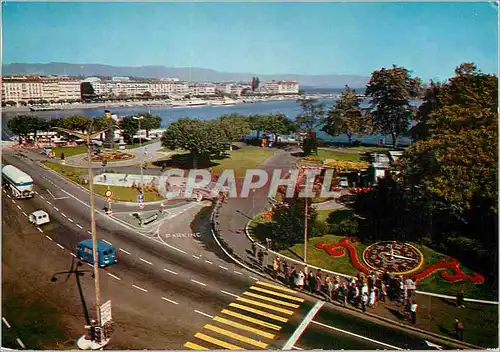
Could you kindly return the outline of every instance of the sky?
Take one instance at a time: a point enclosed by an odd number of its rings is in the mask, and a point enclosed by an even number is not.
[[[498,10],[490,3],[391,3],[387,2],[341,3],[211,3],[145,2],[139,3],[15,2],[4,0],[2,7],[3,63],[45,63],[49,62],[94,63],[123,66],[163,65],[173,67],[201,67],[226,72],[269,74],[350,74],[368,76],[375,70],[394,64],[405,67],[423,79],[445,79],[453,76],[454,68],[462,62],[473,62],[485,73],[498,73]]]

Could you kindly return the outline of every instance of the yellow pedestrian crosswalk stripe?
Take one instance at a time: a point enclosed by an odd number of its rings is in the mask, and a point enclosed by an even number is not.
[[[292,296],[284,294],[269,290],[254,286],[251,286],[250,289],[261,292],[270,294],[276,296],[299,302],[304,302],[304,299],[297,297]]]
[[[229,306],[237,308],[263,316],[279,321],[283,322],[287,322],[288,320],[289,319],[279,316],[260,310],[252,308],[242,305],[235,303],[230,303]]]
[[[195,350],[208,350],[210,349],[201,346],[197,344],[189,342],[188,341],[185,345],[184,343],[184,347]]]
[[[184,344],[184,348],[200,351],[214,349],[243,350],[251,345],[253,349],[268,349],[273,339],[277,338],[281,341],[284,336],[278,335],[290,318],[305,300],[295,295],[296,291],[275,284],[257,280],[247,291],[240,295],[228,305],[228,309],[223,309],[212,319],[211,323],[205,325],[202,332],[197,332],[194,336],[196,340]],[[194,343],[199,341],[202,345]],[[239,345],[246,346],[242,349]],[[207,344],[209,347],[202,346]]]
[[[255,283],[264,286],[266,286],[272,288],[278,289],[288,293],[297,294],[295,293],[297,292],[279,285],[274,284],[261,281],[259,281]]]
[[[264,327],[278,331],[280,331],[281,327],[277,325],[273,324],[254,318],[235,312],[225,309],[220,312],[229,315],[233,317],[253,323]]]
[[[285,314],[289,315],[293,315],[293,311],[282,308],[277,307],[267,304],[249,299],[241,297],[237,297],[237,301],[244,302],[253,305],[257,306],[271,310]]]
[[[242,294],[252,297],[257,298],[268,301],[274,303],[286,306],[293,308],[298,308],[300,305],[283,301],[275,299],[265,296],[253,293],[247,291]]]
[[[213,331],[220,334],[245,343],[248,344],[261,348],[265,349],[268,345],[268,344],[262,342],[254,339],[252,339],[242,335],[226,330],[210,324],[208,324],[204,326],[205,329]]]
[[[197,338],[208,342],[221,347],[232,350],[242,350],[244,349],[240,347],[220,340],[207,335],[200,333],[198,333],[194,335]]]
[[[229,320],[218,316],[217,316],[213,319],[216,321],[236,328],[250,332],[252,332],[258,335],[265,337],[269,339],[274,339],[275,335],[258,329]]]

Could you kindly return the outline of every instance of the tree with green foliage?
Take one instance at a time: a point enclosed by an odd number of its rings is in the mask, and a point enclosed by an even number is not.
[[[38,129],[41,124],[41,119],[35,116],[25,115],[19,115],[13,118],[12,118],[7,121],[7,127],[11,132],[19,137],[19,144],[22,144],[22,139],[27,136],[31,133],[35,133],[35,137]]]
[[[273,244],[273,248],[278,249],[276,250],[286,249],[297,243],[303,243],[304,239],[305,225],[305,213],[306,199],[302,198],[296,197],[292,199],[287,199],[286,203],[280,203],[276,205],[272,218],[271,229]],[[307,202],[308,210],[308,237],[311,238],[320,235],[317,226],[317,212],[312,206],[311,202]]]
[[[232,142],[238,140],[240,136],[246,135],[251,131],[250,126],[245,116],[234,114],[230,115],[226,115],[220,116],[218,120],[220,129],[226,136],[227,140],[229,143],[229,150],[232,151]]]
[[[152,115],[149,113],[142,113],[137,115],[144,117],[143,118],[140,122],[141,129],[144,129],[146,132],[146,138],[149,138],[149,131],[153,129],[159,129],[161,126],[162,119],[161,117],[156,115]]]
[[[120,123],[120,128],[122,131],[122,136],[124,137],[124,141],[128,144],[133,144],[134,142],[134,135],[136,135],[138,131],[138,121],[134,119],[130,116],[129,116],[122,118],[122,119]]]
[[[397,141],[398,137],[408,132],[409,125],[415,114],[415,110],[409,103],[418,97],[420,93],[421,82],[419,78],[412,78],[410,72],[406,68],[394,66],[390,69],[383,68],[373,72],[365,90],[365,94],[370,97],[370,106],[368,110],[372,125],[375,131],[378,132],[391,135],[393,147],[397,148]]]
[[[307,136],[303,142],[304,155],[309,155],[313,153],[317,154],[317,146],[316,129],[324,123],[325,111],[324,104],[313,98],[302,98],[297,100],[297,102],[303,111],[296,117],[296,125],[307,132]]]
[[[89,82],[82,82],[81,85],[81,99],[84,101],[88,101],[94,99],[96,96],[95,91],[91,83]]]
[[[360,100],[355,91],[348,86],[346,86],[342,92],[338,101],[328,112],[325,120],[325,124],[322,129],[323,131],[332,136],[336,136],[340,134],[346,134],[349,140],[349,144],[351,144],[352,133],[362,134],[363,130],[362,128],[366,126],[366,120],[363,115],[362,110],[360,107]]]
[[[190,152],[193,163],[193,167],[196,168],[199,161],[203,164],[208,164],[212,156],[221,156],[229,147],[229,143],[226,136],[219,126],[218,121],[214,120],[203,121],[196,119],[183,118],[169,125],[162,138],[162,145],[172,150],[179,149],[186,150]]]

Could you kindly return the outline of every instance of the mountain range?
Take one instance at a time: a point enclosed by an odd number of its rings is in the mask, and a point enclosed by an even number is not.
[[[33,74],[46,75],[90,76],[122,76],[148,78],[158,78],[175,77],[181,80],[199,82],[203,81],[216,82],[250,82],[253,76],[258,76],[261,82],[275,80],[289,80],[298,81],[301,86],[306,86],[318,88],[343,88],[346,84],[353,88],[364,88],[370,77],[358,75],[311,75],[289,74],[275,74],[275,75],[252,73],[237,73],[221,72],[210,69],[191,67],[142,66],[114,66],[99,64],[79,64],[51,62],[52,63],[17,63],[3,64],[2,69],[3,75]]]

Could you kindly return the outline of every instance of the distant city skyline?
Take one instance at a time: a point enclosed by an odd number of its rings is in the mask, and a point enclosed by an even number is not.
[[[79,64],[102,64],[118,66],[136,66],[159,65],[171,67],[196,67],[236,73],[319,75],[341,74],[369,76],[373,71],[394,64],[405,67],[424,80],[434,79],[443,80],[453,76],[453,69],[463,62],[474,62],[483,72],[496,74],[498,65],[498,10],[490,3],[232,3],[37,3],[7,2],[2,5],[3,41],[3,63],[34,63],[65,62]]]

